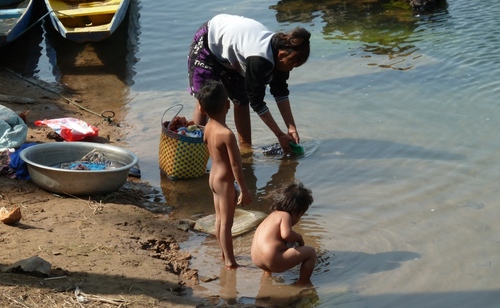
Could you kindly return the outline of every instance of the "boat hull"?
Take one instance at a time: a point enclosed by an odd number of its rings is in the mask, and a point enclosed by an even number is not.
[[[11,5],[0,6],[0,46],[5,45],[13,41],[23,34],[28,28],[31,24],[31,20],[33,12],[34,2],[36,0],[26,0],[22,1],[16,1],[18,2]]]
[[[130,0],[115,0],[99,2],[100,1],[90,2],[80,1],[66,2],[59,0],[44,0],[53,26],[64,38],[80,43],[92,41],[94,42],[101,41],[111,36],[121,23],[125,17],[129,6]]]

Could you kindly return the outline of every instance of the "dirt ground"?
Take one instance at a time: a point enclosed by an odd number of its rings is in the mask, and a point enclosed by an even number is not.
[[[119,191],[110,194],[85,198],[64,197],[42,190],[29,181],[13,179],[3,174],[0,178],[0,206],[10,210],[19,206],[22,214],[21,222],[13,225],[0,224],[0,307],[188,307],[209,305],[205,300],[190,297],[192,287],[198,283],[197,270],[189,268],[190,255],[179,249],[178,243],[186,239],[187,233],[179,229],[168,205],[161,202],[161,193],[139,179],[131,177]],[[120,124],[124,112],[95,89],[89,92],[84,83],[80,82],[81,88],[60,88],[52,84],[40,84],[40,81],[23,79],[10,71],[0,69],[0,104],[18,112],[29,111],[26,118],[29,129],[27,142],[57,142],[48,137],[51,128],[34,126],[34,121],[46,118],[75,117],[99,128],[99,136],[89,141],[106,143],[126,147],[126,127]],[[34,272],[24,272],[18,267],[11,267],[15,262],[36,256],[51,264],[50,272],[45,275]],[[80,108],[80,104],[89,110],[101,110],[103,105],[117,112],[111,121]]]

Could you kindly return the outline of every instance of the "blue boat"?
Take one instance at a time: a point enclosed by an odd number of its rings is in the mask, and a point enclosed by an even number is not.
[[[30,25],[35,0],[0,0],[0,47],[13,41],[25,32]]]

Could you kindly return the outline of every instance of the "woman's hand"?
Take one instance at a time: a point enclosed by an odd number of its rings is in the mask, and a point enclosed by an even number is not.
[[[283,134],[279,136],[278,135],[278,140],[285,154],[287,154],[291,153],[291,151],[290,142],[294,142],[294,139],[288,134]]]
[[[294,139],[294,143],[299,144],[300,142],[300,137],[297,131],[289,131],[288,134]]]

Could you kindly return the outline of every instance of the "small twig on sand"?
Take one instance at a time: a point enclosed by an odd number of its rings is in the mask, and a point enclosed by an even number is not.
[[[127,303],[128,302],[124,299],[111,299],[100,297],[101,296],[90,295],[83,292],[77,287],[74,292],[78,302],[81,303],[87,301],[96,301],[104,303],[106,303],[118,306],[122,306],[122,305]]]
[[[25,305],[22,303],[10,297],[4,293],[3,292],[3,296],[8,299],[8,300],[13,302],[23,307],[29,308],[29,306]]]
[[[60,279],[64,279],[68,276],[58,276],[56,277],[52,277],[46,278],[43,280],[55,280]]]

